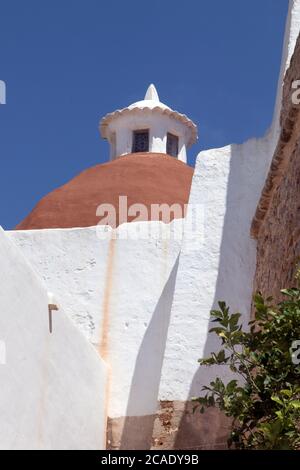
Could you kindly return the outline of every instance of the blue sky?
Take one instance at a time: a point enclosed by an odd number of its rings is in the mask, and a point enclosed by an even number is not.
[[[0,6],[0,80],[5,80],[7,87],[7,104],[0,107],[0,155],[1,161],[0,184],[0,225],[7,229],[12,228],[26,216],[42,196],[66,182],[84,169],[107,160],[109,147],[98,135],[98,122],[104,114],[143,98],[147,85],[152,82],[157,86],[161,100],[175,109],[189,115],[199,126],[200,141],[189,151],[189,162],[192,166],[199,150],[241,142],[253,136],[261,136],[271,123],[278,76],[288,0],[184,0],[111,0],[107,2],[99,0],[2,0]]]

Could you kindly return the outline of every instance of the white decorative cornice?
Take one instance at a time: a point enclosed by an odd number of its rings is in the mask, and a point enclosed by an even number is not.
[[[163,103],[160,102],[156,88],[151,84],[146,92],[145,99],[135,103],[125,108],[107,114],[100,122],[99,128],[101,136],[105,139],[109,138],[107,130],[110,123],[114,120],[120,117],[135,114],[137,115],[146,111],[153,113],[157,113],[161,115],[165,115],[178,121],[187,127],[190,132],[190,136],[186,146],[190,146],[196,142],[198,137],[198,133],[196,124],[184,114],[178,112],[170,108]]]

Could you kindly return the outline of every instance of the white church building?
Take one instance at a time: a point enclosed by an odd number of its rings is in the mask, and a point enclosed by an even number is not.
[[[154,85],[150,85],[143,100],[106,115],[100,122],[100,135],[109,142],[111,161],[88,169],[60,188],[45,196],[13,232],[0,229],[0,411],[0,449],[221,449],[226,447],[228,420],[212,408],[202,415],[192,412],[191,398],[201,394],[201,387],[217,376],[227,379],[228,371],[221,368],[199,368],[198,359],[206,356],[218,346],[215,339],[208,334],[210,313],[219,300],[225,300],[233,309],[243,313],[247,322],[250,313],[256,258],[256,242],[250,235],[251,225],[279,137],[283,79],[293,54],[300,27],[300,0],[291,0],[285,34],[282,64],[272,126],[263,138],[249,140],[243,144],[202,151],[198,155],[194,171],[186,164],[188,150],[198,139],[197,126],[190,118],[162,103]],[[106,223],[105,210],[112,206],[116,209],[116,224],[112,228]],[[120,196],[127,196],[127,220],[119,207]],[[164,212],[173,205],[171,214]]]

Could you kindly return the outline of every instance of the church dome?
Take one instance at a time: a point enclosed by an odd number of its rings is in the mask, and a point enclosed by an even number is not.
[[[97,207],[102,204],[110,204],[115,207],[117,215],[117,225],[119,225],[119,196],[127,196],[128,206],[138,203],[146,206],[150,212],[150,204],[178,204],[183,208],[188,202],[193,173],[193,169],[184,163],[165,154],[153,153],[134,153],[107,163],[97,165],[84,171],[67,183],[44,197],[33,210],[15,229],[22,230],[58,228],[69,228],[95,226],[100,222],[100,217],[96,215]],[[149,220],[161,220],[161,217],[150,216]],[[176,218],[176,214],[171,214],[171,219]],[[129,222],[136,217],[128,217]]]

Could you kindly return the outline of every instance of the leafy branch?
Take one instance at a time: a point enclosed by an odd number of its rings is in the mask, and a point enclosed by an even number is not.
[[[200,407],[200,412],[204,414],[206,407],[217,406],[228,416],[232,418],[232,430],[227,443],[241,449],[300,449],[300,366],[294,363],[290,349],[294,341],[300,340],[300,292],[299,288],[281,290],[286,299],[274,306],[271,298],[264,299],[259,292],[254,298],[255,316],[254,320],[249,322],[249,328],[244,331],[240,313],[231,314],[226,302],[219,302],[219,310],[212,310],[211,314],[212,322],[218,324],[209,331],[221,339],[221,349],[217,352],[213,352],[209,358],[199,360],[200,364],[206,366],[217,365],[226,365],[237,377],[225,384],[219,377],[203,388],[204,396],[195,399],[196,408]]]

